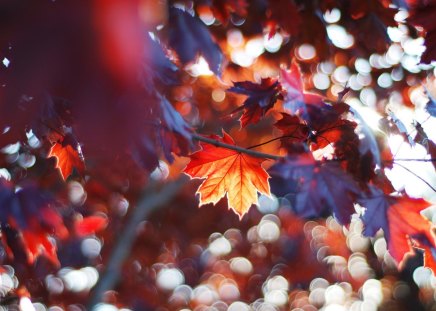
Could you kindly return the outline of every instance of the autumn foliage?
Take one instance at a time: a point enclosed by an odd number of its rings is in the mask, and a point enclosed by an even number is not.
[[[436,242],[433,205],[436,201],[435,157],[436,73],[436,0],[372,0],[272,1],[221,0],[165,1],[136,0],[48,1],[6,1],[0,2],[0,68],[0,186],[1,276],[13,284],[0,290],[0,304],[30,308],[31,302],[92,310],[103,303],[134,310],[202,310],[213,306],[214,310],[271,310],[310,310],[329,305],[328,295],[315,299],[315,289],[322,282],[343,288],[351,301],[361,292],[376,280],[393,293],[390,301],[386,293],[374,307],[407,311],[408,304],[434,306],[432,287],[419,278],[419,273],[436,273]],[[83,283],[76,283],[81,272]]]

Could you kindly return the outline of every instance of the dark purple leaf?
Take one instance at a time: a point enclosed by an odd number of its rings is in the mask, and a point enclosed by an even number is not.
[[[170,8],[169,19],[169,44],[176,52],[182,64],[186,64],[195,61],[196,57],[203,56],[209,65],[210,69],[216,74],[220,76],[223,57],[220,47],[214,42],[206,25],[201,20],[185,11],[174,7]]]
[[[430,96],[429,102],[426,104],[425,108],[428,113],[433,117],[436,117],[436,104],[435,100],[431,97]]]
[[[249,81],[238,82],[234,82],[234,86],[228,89],[227,91],[248,96],[248,98],[244,101],[243,105],[234,110],[232,114],[244,109],[244,111],[240,119],[241,127],[245,127],[247,125],[256,123],[264,116],[267,111],[273,107],[277,99],[282,99],[281,88],[279,81],[269,78],[262,79],[260,85]]]
[[[271,184],[272,192],[284,196],[289,199],[295,212],[302,217],[320,217],[320,216],[333,213],[336,219],[342,224],[350,224],[351,216],[355,211],[353,203],[360,190],[356,182],[340,167],[339,163],[333,162],[324,163],[315,161],[310,154],[301,155],[290,157],[277,163],[268,171],[271,177]]]

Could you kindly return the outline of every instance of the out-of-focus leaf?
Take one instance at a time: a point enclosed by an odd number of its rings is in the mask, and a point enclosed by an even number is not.
[[[268,21],[268,25],[270,29],[269,34],[270,39],[275,33],[276,31],[276,26],[278,26],[289,34],[294,35],[298,34],[301,29],[300,25],[302,21],[298,9],[293,0],[268,0],[268,7],[267,16],[269,17]]]
[[[303,83],[300,70],[296,62],[294,61],[291,66],[291,69],[289,70],[282,69],[280,73],[280,81],[285,93],[284,98],[284,108],[289,110],[291,113],[300,115],[303,119],[307,121],[309,117],[306,104],[312,104],[316,106],[323,104],[323,98],[317,94],[313,94],[309,93],[304,90]]]
[[[212,0],[211,7],[213,13],[216,18],[222,23],[226,24],[229,19],[231,14],[235,14],[241,17],[246,17],[248,4],[246,0]]]
[[[435,101],[431,96],[428,102],[425,107],[426,111],[433,117],[436,117],[436,103]]]
[[[195,61],[196,57],[203,56],[209,65],[210,69],[216,74],[220,76],[223,57],[220,47],[214,42],[206,25],[201,20],[185,11],[174,7],[170,8],[169,21],[169,44],[176,52],[182,64],[186,64]]]
[[[74,224],[75,233],[79,236],[81,236],[81,237],[93,234],[103,229],[107,226],[108,222],[108,218],[106,217],[101,216],[97,215],[92,215],[94,216],[88,216],[83,218],[77,219],[76,220]]]
[[[192,130],[186,122],[165,97],[160,97],[161,103],[161,126],[159,138],[165,156],[168,161],[172,162],[173,160],[172,152],[173,152],[179,155],[187,155],[193,146],[191,137],[192,135]]]
[[[28,263],[33,263],[39,255],[43,255],[56,265],[60,266],[57,257],[55,245],[49,240],[49,236],[53,235],[61,238],[65,238],[69,235],[68,231],[64,225],[62,218],[54,208],[54,202],[42,190],[32,186],[27,186],[16,191],[12,185],[3,179],[0,179],[0,204],[3,210],[0,219],[1,226],[9,226],[16,231],[22,233],[23,250],[27,257]],[[8,237],[5,238],[6,243],[16,243]]]

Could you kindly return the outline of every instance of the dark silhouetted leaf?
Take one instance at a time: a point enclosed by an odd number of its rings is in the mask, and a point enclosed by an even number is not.
[[[293,210],[299,215],[303,217],[318,217],[332,213],[341,224],[350,224],[351,216],[355,211],[353,203],[360,190],[356,182],[340,167],[339,163],[329,162],[326,163],[315,161],[310,154],[301,155],[289,157],[277,163],[268,170],[271,177],[271,187],[273,192],[277,195],[284,196],[290,200]]]
[[[214,42],[206,25],[201,20],[185,11],[177,8],[170,8],[169,21],[169,45],[176,51],[180,61],[184,64],[195,61],[197,56],[203,56],[209,65],[210,69],[216,74],[220,76],[223,57],[220,47]]]
[[[256,123],[263,117],[268,110],[272,108],[278,99],[282,99],[281,86],[278,81],[270,78],[262,78],[260,85],[249,81],[239,82],[234,82],[234,86],[228,89],[227,91],[248,96],[248,98],[244,101],[243,105],[234,110],[232,114],[244,109],[244,111],[240,119],[241,127]]]

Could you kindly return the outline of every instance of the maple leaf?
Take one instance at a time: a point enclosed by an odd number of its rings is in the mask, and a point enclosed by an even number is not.
[[[154,38],[147,34],[145,36],[145,43],[147,51],[144,56],[143,65],[143,70],[140,77],[143,87],[151,94],[155,89],[155,84],[158,82],[167,85],[175,85],[180,83],[177,75],[178,71],[178,67],[166,56],[166,53],[161,44]]]
[[[257,192],[270,196],[270,189],[268,181],[269,176],[267,172],[263,169],[261,165],[266,159],[262,158],[257,158],[235,151],[205,143],[201,143],[202,150],[196,152],[190,156],[191,161],[183,171],[193,178],[206,178],[196,192],[200,195],[200,206],[206,204],[211,203],[215,204],[222,198],[227,195],[228,206],[239,215],[240,219],[247,212],[252,204],[257,204],[258,200],[257,196]],[[216,135],[210,137],[216,140],[231,145],[235,145],[234,140],[223,129],[223,138]]]
[[[268,172],[271,176],[271,188],[276,195],[283,196],[290,200],[293,210],[299,215],[303,217],[320,217],[320,216],[333,213],[338,222],[342,224],[350,224],[351,216],[355,211],[354,206],[354,200],[360,192],[359,187],[352,177],[343,170],[337,162],[326,162],[315,161],[311,153],[295,156],[290,156],[271,167]]]
[[[436,243],[434,234],[432,230],[432,223],[419,213],[432,204],[422,199],[416,199],[405,196],[397,197],[386,195],[378,188],[370,186],[370,195],[359,199],[358,202],[366,209],[362,217],[363,222],[365,227],[363,233],[367,236],[374,236],[379,229],[383,229],[387,243],[389,252],[399,265],[401,266],[405,257],[408,253],[413,252],[411,239],[417,239],[425,242],[433,247],[436,247]]]
[[[56,247],[49,241],[49,235],[54,235],[62,239],[68,237],[68,231],[64,225],[62,217],[59,214],[53,207],[54,202],[43,191],[32,186],[26,186],[16,191],[12,185],[4,179],[0,179],[0,204],[3,209],[0,219],[0,223],[2,227],[2,234],[5,227],[9,227],[13,231],[22,233],[18,242],[16,235],[9,235],[3,240],[10,246],[13,244],[22,243],[22,249],[18,249],[14,247],[13,255],[15,255],[15,251],[24,251],[27,257],[28,263],[33,263],[39,255],[43,255],[52,261],[55,265],[59,266],[59,262],[57,258]]]
[[[305,121],[309,120],[309,114],[307,106],[309,104],[315,105],[315,106],[323,104],[323,98],[319,95],[306,92],[304,88],[302,79],[300,69],[296,62],[293,60],[290,70],[282,69],[280,73],[280,81],[284,91],[284,108],[287,109],[294,114],[299,114]]]
[[[194,60],[199,54],[203,56],[209,65],[210,69],[216,74],[219,75],[221,71],[221,65],[223,57],[220,47],[212,40],[210,33],[206,25],[198,18],[193,16],[187,12],[174,7],[170,8],[169,19],[169,44],[176,52],[182,64],[185,64]]]
[[[73,136],[72,134],[67,134],[63,139],[61,143],[57,143],[53,144],[47,157],[56,157],[56,168],[58,168],[64,180],[70,176],[74,167],[78,172],[78,173],[83,174],[85,168],[84,163],[83,156],[81,152],[80,146]]]
[[[278,120],[274,125],[274,126],[282,131],[284,136],[281,140],[281,147],[287,148],[292,150],[294,146],[293,143],[301,143],[306,141],[310,135],[310,131],[307,125],[301,122],[297,116],[292,116],[286,113],[281,113],[282,119]]]
[[[339,118],[339,114],[336,118],[322,118],[317,117],[312,127],[300,121],[298,117],[282,113],[282,118],[273,125],[282,131],[284,135],[281,139],[282,145],[291,153],[298,152],[298,145],[295,146],[296,143],[305,143],[310,147],[312,151],[318,150],[330,145],[334,148],[334,153],[335,157],[344,161],[343,166],[344,164],[351,173],[357,171],[359,163],[359,140],[354,130],[357,124],[351,121]]]
[[[163,150],[165,156],[168,161],[172,162],[174,158],[170,153],[173,152],[179,155],[187,155],[192,147],[192,138],[191,140],[192,131],[188,124],[165,97],[159,95],[161,106],[161,130],[158,136],[158,140]]]
[[[266,112],[272,108],[278,99],[283,99],[281,92],[281,86],[278,80],[270,78],[263,78],[259,84],[248,81],[238,82],[234,82],[234,86],[228,89],[227,91],[248,96],[248,98],[244,101],[243,105],[232,111],[231,115],[243,109],[244,111],[240,119],[241,127],[245,127],[250,123],[256,123],[264,116]]]

